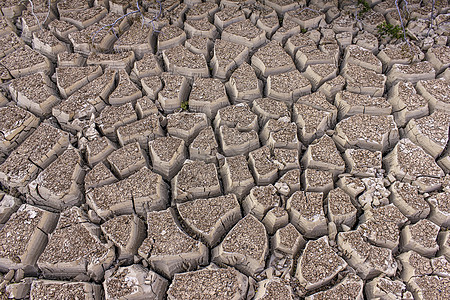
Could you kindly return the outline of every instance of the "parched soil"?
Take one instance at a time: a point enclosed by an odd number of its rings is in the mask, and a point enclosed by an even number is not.
[[[449,1],[404,1],[400,6],[409,41],[379,34],[378,24],[401,25],[395,1],[261,0],[183,0],[145,1],[63,0],[51,1],[49,14],[46,0],[22,1],[6,0],[0,2],[0,299],[168,299],[172,300],[285,299],[450,299],[450,50]]]

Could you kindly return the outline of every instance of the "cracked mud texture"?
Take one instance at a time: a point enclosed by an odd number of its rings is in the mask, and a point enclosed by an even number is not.
[[[450,24],[450,4],[447,0],[398,1],[409,42],[378,33],[378,24],[401,25],[394,0],[138,0],[97,0],[3,0],[0,5],[0,299],[228,299],[351,299],[450,300]]]

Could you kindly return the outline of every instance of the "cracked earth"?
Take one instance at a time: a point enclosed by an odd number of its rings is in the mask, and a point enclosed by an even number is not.
[[[278,299],[450,299],[450,149],[449,145],[450,95],[449,1],[399,1],[400,18],[394,1],[279,0],[145,1],[101,0],[0,1],[0,299]],[[378,33],[379,24],[403,25],[408,31],[408,42]]]

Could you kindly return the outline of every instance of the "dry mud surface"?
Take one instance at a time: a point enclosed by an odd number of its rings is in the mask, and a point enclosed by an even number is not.
[[[399,1],[410,43],[377,34],[378,24],[401,25],[394,0],[343,1],[305,0],[139,1],[107,0],[51,0],[32,1],[1,0],[0,12],[0,299],[404,299],[450,299],[450,150],[449,145],[450,93],[449,1]]]

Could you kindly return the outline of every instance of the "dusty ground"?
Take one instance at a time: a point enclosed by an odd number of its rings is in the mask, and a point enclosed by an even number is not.
[[[450,299],[450,150],[449,146],[450,92],[449,1],[399,1],[409,43],[378,32],[377,25],[402,25],[394,1],[265,0],[181,1],[141,1],[105,0],[52,0],[50,12],[46,0],[24,1],[0,1],[0,299]]]

